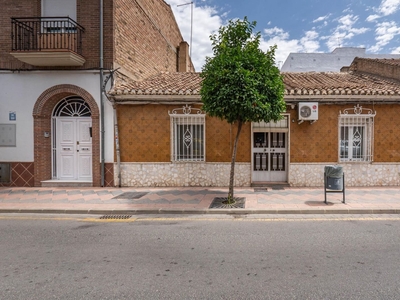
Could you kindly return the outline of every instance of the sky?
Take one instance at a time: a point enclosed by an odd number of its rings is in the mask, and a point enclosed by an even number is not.
[[[367,53],[374,54],[400,54],[400,0],[237,0],[193,0],[193,5],[191,0],[164,0],[172,9],[184,39],[189,43],[191,55],[196,71],[200,72],[207,56],[212,57],[210,35],[215,33],[231,19],[242,19],[246,16],[249,21],[257,21],[256,31],[261,33],[262,38],[260,48],[266,52],[272,45],[278,45],[275,55],[276,65],[280,67],[291,52],[300,53],[329,53],[338,47],[360,47],[365,48]]]

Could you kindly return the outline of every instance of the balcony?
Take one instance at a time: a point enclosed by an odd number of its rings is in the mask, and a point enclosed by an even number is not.
[[[82,54],[82,35],[85,29],[69,17],[37,17],[35,18],[11,18],[12,28],[12,50],[11,55],[23,62],[36,66],[81,66],[86,62]]]

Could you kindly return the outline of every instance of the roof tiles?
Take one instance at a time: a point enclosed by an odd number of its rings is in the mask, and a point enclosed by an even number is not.
[[[398,81],[359,72],[342,73],[328,72],[309,72],[305,73],[282,73],[285,86],[285,97],[298,96],[320,96],[361,95],[376,95],[389,96],[400,95],[400,82]],[[200,96],[201,80],[200,73],[195,73],[178,72],[174,73],[161,73],[144,81],[135,81],[120,73],[117,73],[117,77],[113,88],[109,93],[110,96],[131,95],[174,95],[179,96],[196,95]],[[398,62],[389,61],[396,65]]]

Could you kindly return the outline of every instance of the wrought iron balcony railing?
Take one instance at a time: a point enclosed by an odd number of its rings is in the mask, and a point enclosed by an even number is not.
[[[82,55],[82,35],[84,31],[84,28],[69,17],[32,17],[30,18],[11,18],[12,26],[12,51],[72,51],[78,54]]]

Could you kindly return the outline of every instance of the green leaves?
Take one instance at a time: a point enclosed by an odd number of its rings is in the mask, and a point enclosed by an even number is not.
[[[253,122],[279,120],[285,109],[285,104],[283,99],[284,85],[279,70],[274,64],[276,46],[271,47],[266,53],[259,49],[261,34],[253,32],[257,22],[249,22],[246,17],[242,20],[230,20],[228,25],[219,29],[218,33],[211,36],[214,57],[208,57],[200,75],[203,79],[200,92],[203,103],[203,110],[212,116],[224,119],[231,123],[238,121],[247,122]]]

